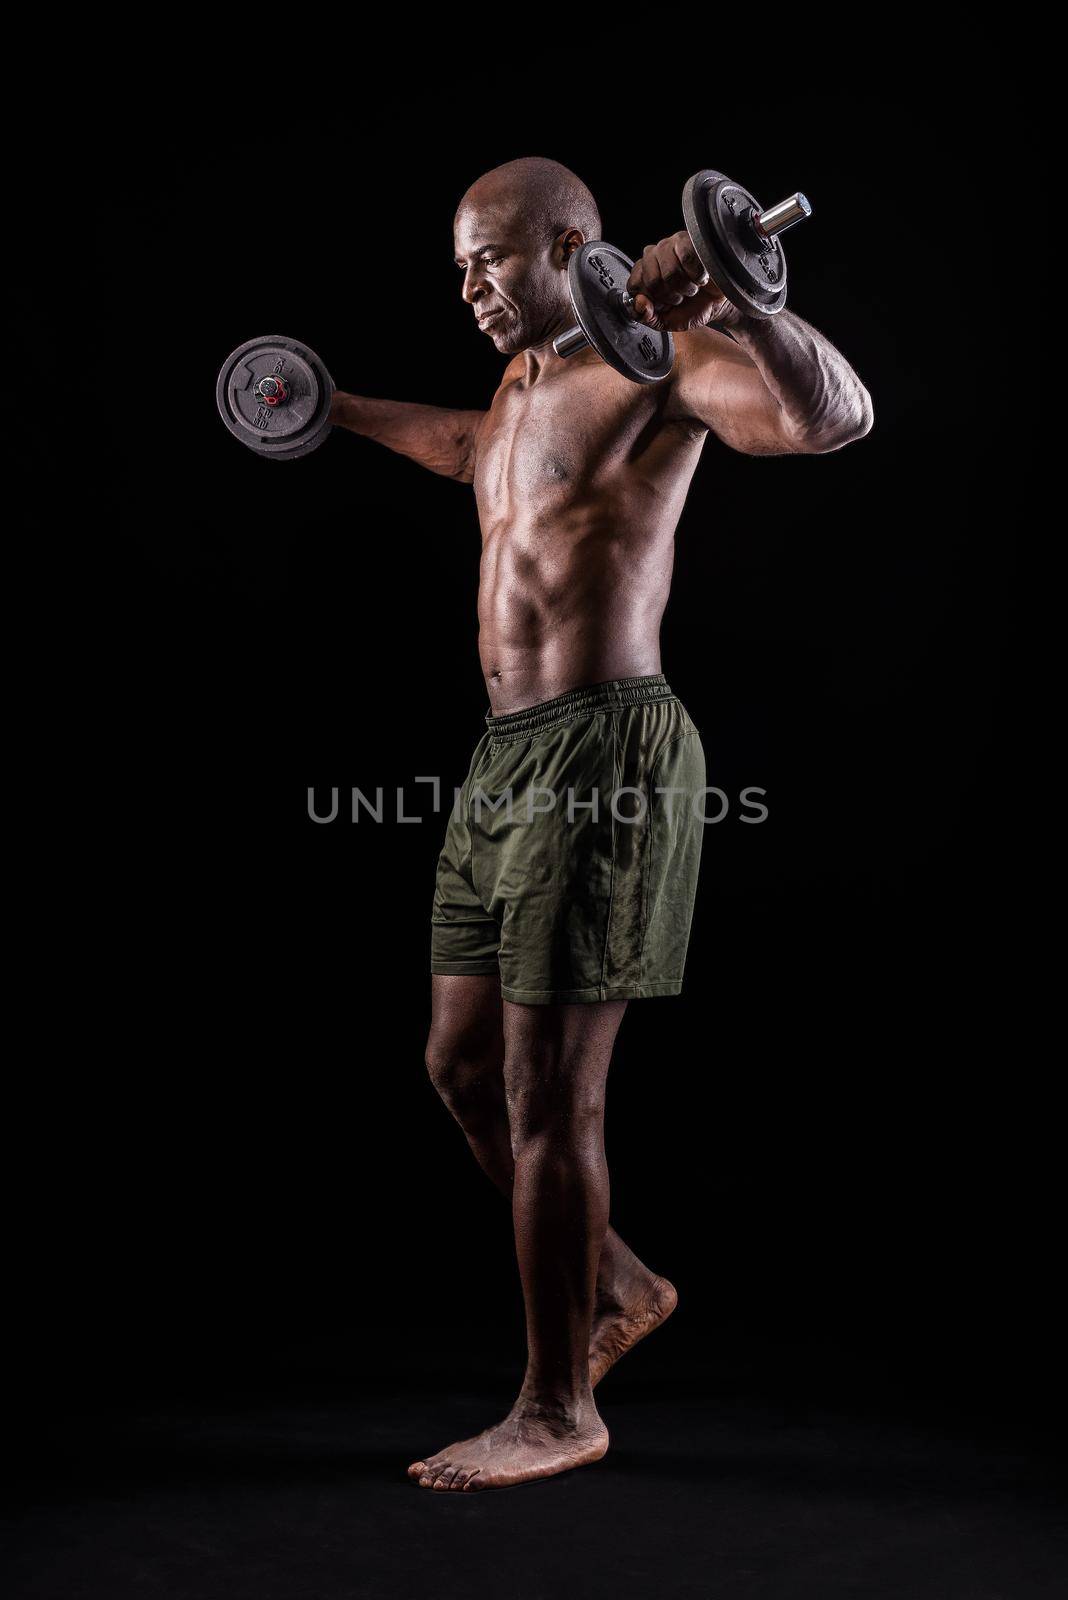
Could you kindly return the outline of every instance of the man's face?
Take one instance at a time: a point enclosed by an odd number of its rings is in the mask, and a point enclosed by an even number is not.
[[[463,203],[454,223],[455,261],[463,273],[462,296],[472,307],[480,327],[492,340],[500,353],[512,355],[546,340],[571,322],[565,257],[559,241],[531,239],[513,205],[472,197]]]

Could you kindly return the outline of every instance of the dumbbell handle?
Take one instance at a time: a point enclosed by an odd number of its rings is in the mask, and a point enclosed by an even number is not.
[[[581,349],[588,347],[589,343],[580,325],[576,323],[572,327],[553,339],[553,347],[556,354],[561,357],[566,358],[576,353]]]
[[[812,206],[803,193],[798,192],[782,202],[752,217],[752,227],[761,238],[769,238],[783,231],[811,215]]]
[[[759,213],[754,212],[751,219],[753,230],[762,238],[770,238],[811,215],[812,206],[803,193],[797,192],[787,199]],[[567,358],[590,343],[579,325],[576,324],[553,340],[553,348],[557,355]],[[627,314],[633,314],[634,299],[625,288],[618,294],[618,303]]]

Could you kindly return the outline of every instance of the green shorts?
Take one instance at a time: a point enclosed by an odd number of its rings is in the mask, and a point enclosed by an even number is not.
[[[489,716],[451,815],[438,864],[432,914],[431,972],[444,975],[500,974],[502,997],[520,1003],[584,1002],[680,993],[699,869],[705,798],[705,759],[698,731],[661,674],[585,686],[510,715]]]

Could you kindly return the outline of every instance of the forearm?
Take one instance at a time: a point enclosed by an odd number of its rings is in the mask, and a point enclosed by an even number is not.
[[[836,449],[869,432],[874,418],[870,394],[843,355],[816,330],[793,313],[786,311],[774,316],[745,315],[735,312],[720,324],[756,365],[762,380],[779,407],[784,437],[799,451],[822,452]]]
[[[363,397],[339,392],[332,397],[331,422],[371,439],[437,473],[465,482],[472,482],[477,431],[486,413]]]

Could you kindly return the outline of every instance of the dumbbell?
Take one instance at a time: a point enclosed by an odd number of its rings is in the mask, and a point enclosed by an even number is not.
[[[782,310],[786,299],[787,277],[785,256],[777,235],[810,215],[812,207],[801,192],[765,210],[748,191],[719,172],[706,168],[687,180],[682,197],[683,218],[690,240],[705,269],[727,298],[741,310],[772,316]],[[675,357],[672,335],[649,328],[634,318],[634,300],[625,287],[635,264],[619,250],[603,241],[589,241],[573,252],[568,262],[568,286],[577,323],[552,341],[555,352],[564,358],[590,346],[614,369],[633,381],[647,384],[662,381],[671,371]]]
[[[335,384],[321,359],[304,344],[278,335],[246,341],[228,356],[218,375],[216,394],[219,413],[230,432],[255,453],[272,459],[292,459],[308,454],[323,442],[331,430],[329,415]]]

